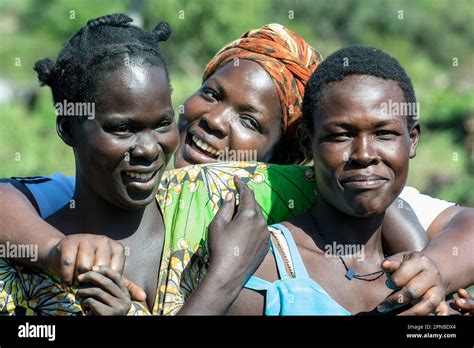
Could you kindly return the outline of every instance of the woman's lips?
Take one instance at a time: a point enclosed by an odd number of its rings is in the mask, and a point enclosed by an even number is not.
[[[158,175],[157,174],[163,166],[163,163],[159,168],[152,171],[125,171],[121,172],[122,180],[125,186],[129,186],[135,189],[142,191],[149,191],[153,190],[156,184]]]
[[[350,177],[340,180],[340,184],[345,188],[352,189],[366,190],[379,188],[389,181],[388,179],[377,175],[363,176],[365,175],[358,175]]]

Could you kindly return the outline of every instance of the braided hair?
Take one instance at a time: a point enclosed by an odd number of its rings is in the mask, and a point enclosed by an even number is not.
[[[124,14],[112,14],[87,21],[86,25],[73,35],[60,52],[55,63],[49,57],[37,61],[34,67],[41,85],[46,85],[51,88],[54,102],[61,102],[65,100],[73,102],[82,102],[86,101],[93,102],[98,98],[98,86],[97,82],[103,73],[113,71],[133,60],[143,61],[153,66],[162,68],[169,79],[165,58],[160,49],[158,43],[167,40],[171,34],[170,26],[165,22],[160,22],[151,33],[129,23],[134,20]]]

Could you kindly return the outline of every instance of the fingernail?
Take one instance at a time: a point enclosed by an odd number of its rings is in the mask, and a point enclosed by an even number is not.
[[[464,299],[458,299],[458,300],[461,304],[465,304],[466,302],[466,300]]]
[[[233,199],[234,195],[232,192],[228,192],[226,196],[225,201],[231,201]]]
[[[459,291],[464,294],[467,294],[467,291],[464,289],[460,289]]]
[[[99,272],[99,266],[94,266],[93,265],[92,270],[97,272],[98,270]]]
[[[386,286],[391,289],[394,290],[398,289],[394,284],[390,278],[387,278],[386,282]]]

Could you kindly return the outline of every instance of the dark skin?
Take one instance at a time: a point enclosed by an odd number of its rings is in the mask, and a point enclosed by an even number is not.
[[[104,315],[122,315],[127,313],[131,300],[144,301],[149,309],[153,308],[163,245],[164,226],[162,216],[155,197],[164,168],[179,140],[171,104],[169,83],[163,70],[146,64],[133,64],[118,69],[99,79],[99,90],[105,90],[95,119],[82,121],[65,118],[58,120],[58,133],[65,142],[74,148],[77,166],[76,177],[75,206],[72,210],[68,204],[45,221],[41,220],[32,206],[24,197],[12,200],[1,212],[11,226],[6,226],[6,239],[10,240],[9,232],[14,231],[15,242],[37,243],[40,255],[37,264],[25,263],[48,270],[63,279],[80,286],[77,294],[87,314]],[[244,183],[237,179],[236,188],[244,203],[232,210],[232,222],[219,219],[208,242],[213,245],[212,235],[230,236],[219,239],[218,248],[213,246],[206,280],[193,292],[193,298],[184,305],[179,314],[224,314],[248,278],[255,270],[268,250],[268,232],[257,203],[246,198],[251,193]],[[226,251],[238,247],[246,257],[239,257],[231,263],[222,256]],[[149,173],[150,177],[138,179],[126,174],[137,173]],[[7,185],[1,192],[10,195],[16,190]],[[128,248],[129,254],[125,260],[124,247]],[[36,231],[30,235],[23,231]],[[255,227],[249,230],[247,223]]]
[[[233,62],[227,63],[206,80],[198,91],[186,100],[184,104],[184,111],[179,118],[180,143],[174,158],[175,167],[178,168],[193,164],[213,163],[217,161],[216,156],[200,149],[192,141],[193,134],[219,151],[224,151],[226,147],[232,150],[257,150],[258,161],[268,162],[273,157],[273,151],[281,137],[281,126],[282,112],[277,91],[269,75],[258,63],[249,60],[241,59],[236,67]],[[421,250],[428,242],[428,237],[418,222],[416,215],[408,210],[400,210],[395,202],[388,210],[387,222],[397,222],[397,229],[391,230],[392,224],[386,224],[386,232],[383,237],[387,248],[394,251],[411,250]],[[404,201],[404,207],[410,206]]]
[[[188,158],[191,164],[212,162],[217,160],[202,153],[189,143],[191,133],[205,139],[214,147],[223,150],[227,147],[234,150],[256,149],[260,160],[266,160],[272,156],[272,150],[279,140],[282,114],[277,92],[270,77],[258,63],[240,59],[238,67],[233,66],[233,62],[227,64],[208,79],[200,90],[186,101],[184,114],[180,116],[181,144],[175,156],[175,166],[180,166],[190,164],[183,159]],[[50,229],[38,221],[35,224],[34,235],[27,238],[23,232],[24,239],[38,243],[39,247],[41,265],[64,280],[66,284],[73,284],[80,272],[91,269],[93,264],[107,266],[119,272],[123,270],[125,258],[122,244],[95,235],[69,234],[66,239],[58,230]],[[386,248],[395,251],[408,250],[421,250],[427,242],[427,237],[418,222],[415,214],[407,210],[398,209],[397,205],[393,203],[386,221],[392,221],[397,224],[386,224]],[[10,221],[12,226],[6,227],[6,231],[12,231],[33,220],[38,220],[37,216],[33,217],[25,217],[30,207],[18,197],[18,202],[23,208],[13,210],[5,221]],[[22,185],[13,180],[9,182],[23,192],[35,204],[30,192]],[[125,107],[126,96],[119,95],[111,106]],[[144,295],[132,282],[128,284],[136,298],[141,299]],[[40,236],[38,229],[42,225],[44,230],[43,238],[36,240],[36,236]],[[8,194],[12,202],[16,191],[9,189]],[[17,211],[22,211],[22,218],[12,219],[12,214],[18,215]],[[101,182],[96,188],[103,191]],[[27,231],[29,227],[25,226],[20,231]],[[124,190],[119,185],[116,190]],[[110,186],[109,191],[115,189]]]
[[[272,155],[272,150],[280,138],[282,113],[279,98],[273,82],[268,74],[258,63],[248,60],[242,59],[236,67],[233,62],[227,63],[208,79],[203,84],[199,90],[184,102],[184,113],[180,115],[179,125],[180,135],[180,144],[175,155],[175,168],[183,167],[188,165],[217,162],[217,156],[201,150],[193,143],[192,136],[196,136],[212,146],[216,150],[224,152],[226,148],[236,150],[257,150],[257,161],[268,162]]]
[[[76,203],[74,210],[67,205],[45,220],[68,236],[86,231],[90,234],[103,235],[119,242],[129,248],[130,254],[123,270],[125,276],[146,291],[148,308],[152,308],[156,290],[156,281],[160,263],[164,229],[162,216],[155,199],[160,179],[171,156],[178,142],[178,135],[174,120],[174,112],[171,104],[169,84],[163,70],[139,65],[132,65],[128,68],[119,69],[102,77],[98,86],[99,90],[107,88],[107,93],[102,93],[96,117],[92,120],[81,121],[64,118],[58,119],[58,132],[64,142],[73,147],[76,160],[76,187],[73,199]],[[85,266],[77,272],[81,273],[92,267],[91,260],[82,259],[87,252],[81,249],[92,248],[84,243],[78,251],[76,262]],[[133,178],[125,173],[139,173],[151,176],[144,179]],[[94,274],[82,275],[83,281],[90,281]],[[106,279],[96,274],[97,279]],[[150,267],[141,267],[144,263]]]
[[[82,234],[70,235],[65,238],[60,232],[44,222],[39,218],[29,202],[24,199],[16,190],[7,185],[0,188],[9,197],[11,212],[3,210],[6,222],[11,221],[13,226],[5,226],[7,232],[16,230],[23,231],[34,230],[34,234],[29,236],[23,233],[15,235],[19,243],[35,241],[39,246],[40,256],[40,265],[62,278],[67,284],[71,284],[81,271],[90,270],[92,264],[108,266],[120,273],[123,269],[125,259],[123,245],[115,241],[99,235],[86,235]],[[407,213],[399,210],[395,204],[389,208],[392,212],[386,216],[385,223],[390,219],[395,223],[387,225],[387,230],[393,226],[396,233],[390,233],[388,237],[396,236],[396,238],[387,239],[386,251],[393,244],[395,250],[405,250],[410,249],[421,250],[426,242],[425,235],[420,234],[419,230],[402,215]],[[143,300],[145,295],[141,289],[131,282],[126,283],[134,299]],[[272,84],[273,92],[265,90],[270,97],[258,102],[268,109],[275,104],[272,100],[278,97]],[[30,197],[30,201],[35,204],[31,194],[24,186],[14,181],[9,182]],[[256,63],[248,62],[263,74],[259,74],[264,81],[271,82],[265,71]],[[230,110],[240,107],[234,103],[229,106]],[[14,219],[18,212],[23,212],[21,217]],[[244,67],[249,68],[242,60],[240,68]],[[207,103],[216,104],[213,100],[207,101],[203,100]],[[242,90],[236,89],[230,92],[237,93]],[[31,209],[31,213],[27,218],[25,214]],[[255,266],[255,262],[251,262],[251,268]],[[231,292],[230,287],[226,287],[225,290]],[[41,254],[42,249],[49,251]],[[190,98],[199,97],[199,93]],[[231,95],[233,101],[239,101]],[[222,285],[222,279],[216,278]],[[225,95],[230,96],[227,89]],[[278,107],[279,116],[282,111]],[[249,269],[247,265],[243,271]],[[208,91],[209,97],[213,94]],[[188,106],[185,110],[191,110]],[[406,238],[402,232],[406,232]],[[207,277],[210,283],[211,277]],[[255,225],[259,224],[257,219]],[[274,141],[273,138],[267,141]],[[204,95],[199,98],[204,99]],[[213,124],[211,119],[209,124]],[[24,260],[26,264],[29,260]]]
[[[415,156],[419,133],[417,124],[410,132],[407,128],[406,118],[392,115],[380,115],[380,104],[387,101],[404,102],[403,94],[397,83],[368,76],[352,75],[339,82],[330,83],[325,87],[323,99],[324,113],[314,122],[315,126],[312,138],[312,149],[320,197],[311,211],[283,224],[291,231],[310,277],[320,284],[338,303],[353,314],[374,310],[393,290],[386,285],[387,275],[372,282],[349,280],[344,277],[345,270],[339,258],[327,257],[324,245],[335,243],[343,245],[363,245],[365,257],[361,263],[356,257],[344,256],[346,264],[360,274],[379,271],[385,258],[381,238],[381,230],[385,211],[400,193],[406,181],[409,159]],[[391,275],[403,292],[408,283],[411,289],[416,288],[417,295],[410,298],[411,302],[421,301],[404,314],[446,313],[447,308],[443,301],[444,293],[441,279],[434,263],[425,256],[415,253],[393,255],[399,264]],[[245,288],[229,312],[235,314],[261,314],[264,310],[263,295]],[[270,281],[278,280],[273,256],[268,255],[255,275]]]

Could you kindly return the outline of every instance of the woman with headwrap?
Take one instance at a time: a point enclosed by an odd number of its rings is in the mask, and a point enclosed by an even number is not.
[[[227,150],[234,151],[256,150],[256,157],[247,159],[280,164],[304,163],[309,157],[299,147],[297,133],[305,84],[321,60],[321,56],[299,36],[279,24],[270,24],[246,33],[239,39],[225,46],[211,61],[205,69],[202,87],[185,102],[180,118],[181,143],[175,156],[175,169],[164,175],[158,196],[165,220],[166,231],[159,280],[158,308],[154,309],[154,314],[176,314],[203,278],[208,264],[207,227],[229,191],[236,192],[232,176],[240,176],[251,187],[267,221],[274,223],[305,212],[315,202],[314,185],[311,168],[258,163],[215,163],[227,159],[219,155]],[[70,200],[71,182],[57,177],[44,183],[35,179],[23,181],[33,194],[43,219]],[[411,241],[402,236],[394,242],[387,244],[397,251],[404,250],[407,244],[416,245],[416,235],[412,235],[411,230],[401,228],[389,233],[396,237],[404,231]],[[51,205],[51,192],[59,187],[66,188],[55,206]],[[187,165],[204,163],[208,165],[179,168]],[[241,255],[239,250],[233,250],[235,256]],[[406,244],[397,244],[401,239]]]
[[[304,154],[301,150],[296,137],[296,130],[302,115],[301,108],[305,85],[312,73],[322,60],[321,55],[297,34],[279,24],[273,23],[247,32],[240,38],[223,47],[208,64],[204,71],[202,87],[185,102],[180,118],[179,126],[181,139],[180,145],[175,155],[175,167],[179,168],[190,164],[211,163],[227,159],[219,154],[226,153],[226,149],[256,151],[256,161],[280,164],[291,164],[304,163],[310,156]]]

